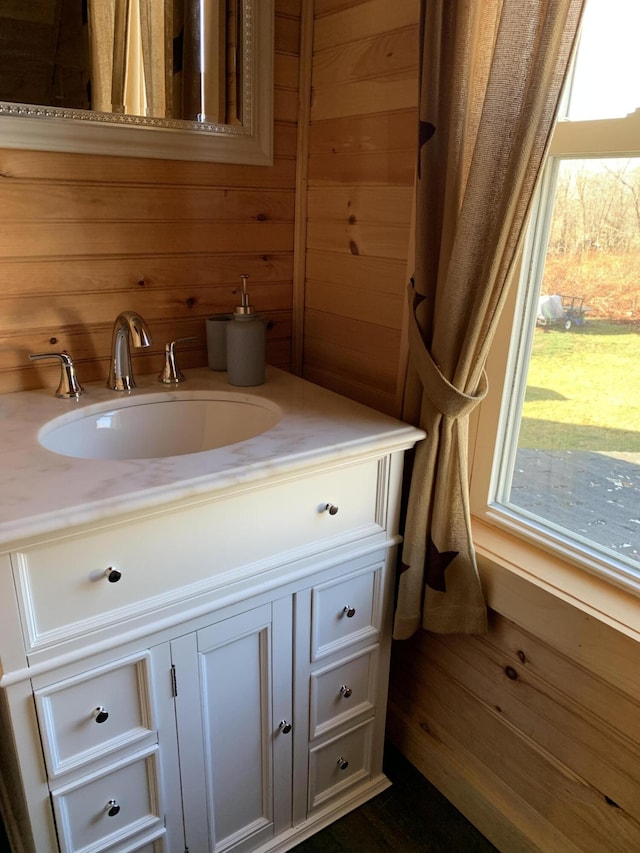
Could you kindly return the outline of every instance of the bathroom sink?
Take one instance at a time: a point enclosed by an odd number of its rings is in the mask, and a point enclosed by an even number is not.
[[[232,393],[182,392],[179,397],[161,393],[91,406],[48,422],[40,431],[38,438],[41,445],[56,453],[70,457],[94,459],[128,459],[161,458],[196,453],[226,446],[247,440],[263,433],[277,424],[281,416],[279,408],[266,399],[241,397]]]

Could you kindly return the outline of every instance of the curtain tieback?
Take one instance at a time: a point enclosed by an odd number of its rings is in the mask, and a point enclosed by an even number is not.
[[[488,383],[484,367],[475,394],[465,394],[448,381],[432,358],[423,340],[415,314],[410,287],[409,328],[409,349],[415,367],[425,392],[433,404],[443,416],[455,419],[468,415],[486,396],[488,389]]]

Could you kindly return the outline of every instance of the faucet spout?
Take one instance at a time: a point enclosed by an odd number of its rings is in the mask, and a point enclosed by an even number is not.
[[[117,316],[113,327],[109,376],[107,382],[107,387],[117,391],[129,391],[136,387],[132,369],[130,347],[130,341],[137,348],[149,347],[152,341],[150,333],[147,325],[143,318],[135,311],[123,311]]]

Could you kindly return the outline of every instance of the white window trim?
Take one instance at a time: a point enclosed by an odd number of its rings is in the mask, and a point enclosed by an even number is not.
[[[500,321],[487,364],[490,392],[473,414],[470,432],[470,490],[473,536],[482,580],[490,607],[498,605],[500,596],[499,574],[504,571],[515,573],[577,607],[587,614],[640,641],[640,579],[636,573],[626,573],[596,553],[588,555],[571,546],[570,540],[553,539],[542,531],[518,521],[515,515],[487,504],[492,487],[494,449],[501,429],[501,406],[505,382],[510,369],[512,329],[518,305],[520,268],[514,271],[514,281]],[[603,156],[630,156],[638,154],[640,134],[640,109],[627,118],[584,122],[559,122],[555,131],[550,156],[574,157]]]

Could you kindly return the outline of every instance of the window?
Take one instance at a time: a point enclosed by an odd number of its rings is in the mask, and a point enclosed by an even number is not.
[[[633,38],[640,25],[638,0],[588,0],[576,63],[566,89],[564,117],[558,122],[527,238],[515,311],[492,469],[474,459],[472,495],[476,510],[479,489],[490,494],[487,513],[493,521],[624,586],[640,589],[640,111],[640,61]],[[478,435],[486,439],[482,413]]]

